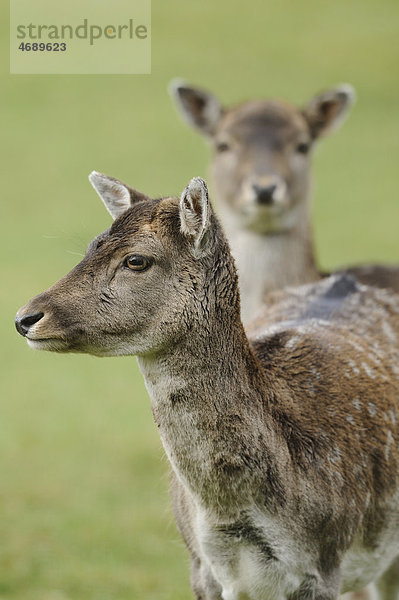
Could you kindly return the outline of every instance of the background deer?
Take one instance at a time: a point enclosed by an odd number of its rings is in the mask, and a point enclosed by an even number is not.
[[[317,280],[321,277],[316,264],[311,225],[310,197],[312,185],[311,168],[312,153],[315,142],[340,126],[345,119],[355,99],[355,93],[350,85],[342,85],[315,96],[301,109],[286,102],[273,100],[250,101],[231,108],[224,108],[215,96],[204,90],[178,82],[172,82],[171,92],[180,113],[188,123],[207,138],[213,150],[211,170],[220,215],[235,257],[240,280],[243,321],[248,322],[262,305],[267,292],[289,285],[297,285]],[[393,289],[399,292],[399,268],[379,265],[347,269],[363,282]]]
[[[100,356],[136,354],[151,398],[153,412],[173,473],[173,499],[178,525],[192,557],[192,586],[197,600],[327,600],[376,580],[386,600],[396,597],[398,586],[394,561],[399,555],[399,430],[399,297],[382,290],[365,288],[350,277],[338,275],[288,293],[271,309],[274,325],[263,330],[258,320],[256,336],[249,342],[241,323],[237,274],[226,240],[209,202],[205,183],[194,178],[178,199],[153,200],[114,179],[95,172],[89,178],[114,219],[114,224],[91,243],[84,258],[69,274],[23,307],[16,316],[16,326],[32,348],[62,352],[85,352]]]

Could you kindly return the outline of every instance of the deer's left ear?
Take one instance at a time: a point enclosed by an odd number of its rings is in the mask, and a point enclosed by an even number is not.
[[[131,188],[120,181],[96,171],[93,171],[89,176],[89,180],[93,187],[104,203],[108,211],[114,220],[129,208],[136,202],[145,201],[149,200],[149,197]]]
[[[203,179],[196,177],[191,180],[181,195],[179,208],[180,214],[181,232],[192,241],[193,251],[196,256],[200,256],[205,250],[207,235],[209,228],[211,207],[209,202],[207,185]]]
[[[317,95],[311,99],[303,109],[302,112],[309,125],[313,139],[323,136],[340,127],[349,113],[351,107],[356,99],[356,94],[354,88],[349,84],[343,84]]]

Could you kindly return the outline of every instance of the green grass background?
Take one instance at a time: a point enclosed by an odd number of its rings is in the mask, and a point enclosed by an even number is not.
[[[284,97],[300,104],[321,89],[346,81],[356,86],[359,100],[342,131],[321,143],[315,158],[314,226],[320,263],[325,267],[369,260],[398,261],[399,55],[399,3],[395,0],[254,0],[247,2],[232,0],[152,0],[152,76],[9,76],[8,71],[8,15],[6,3],[2,3],[0,24],[2,68],[0,103],[1,135],[1,278],[0,527],[0,600],[182,600],[190,597],[187,556],[173,524],[168,493],[168,468],[151,415],[149,401],[134,358],[98,359],[87,356],[65,356],[31,352],[12,327],[15,310],[70,269],[91,238],[109,225],[109,217],[86,179],[92,168],[117,177],[151,195],[178,194],[193,175],[206,176],[209,154],[204,142],[179,121],[165,89],[170,78],[179,76],[212,89],[226,104],[253,97]]]

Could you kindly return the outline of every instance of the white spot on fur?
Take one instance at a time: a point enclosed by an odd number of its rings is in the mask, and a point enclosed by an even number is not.
[[[362,367],[366,373],[370,378],[375,379],[375,373],[373,369],[366,363],[363,361],[361,364]]]
[[[381,325],[382,330],[387,339],[390,343],[395,343],[396,341],[396,336],[390,325],[386,320],[382,320]]]
[[[362,469],[361,468],[357,463],[354,468],[354,473],[357,478],[362,472]]]
[[[332,475],[334,480],[335,480],[336,484],[343,488],[344,485],[344,480],[341,474],[337,471],[333,471]]]
[[[297,343],[301,341],[301,338],[298,336],[292,336],[286,343],[286,347],[292,349],[296,347]]]
[[[364,352],[364,347],[355,340],[353,339],[348,339],[347,341],[349,345],[350,345],[360,353],[363,354]]]
[[[352,359],[348,359],[347,361],[353,372],[354,373],[358,375],[359,373],[360,375],[360,371],[359,369],[356,365],[356,364]]]
[[[319,371],[314,367],[312,367],[311,370],[312,373],[315,377],[318,382],[321,378],[321,375]]]
[[[394,441],[392,432],[389,430],[388,429],[387,438],[387,443],[385,447],[385,459],[388,460],[389,458],[391,446],[393,442]]]
[[[340,450],[337,446],[330,451],[328,455],[328,459],[331,463],[335,464],[341,461],[342,456]]]
[[[367,409],[370,416],[375,416],[377,413],[377,409],[375,404],[371,402],[369,402],[367,406]]]

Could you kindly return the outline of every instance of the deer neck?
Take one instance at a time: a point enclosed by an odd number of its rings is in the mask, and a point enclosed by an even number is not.
[[[243,228],[239,218],[230,211],[222,211],[221,217],[225,227],[239,275],[242,311],[241,313],[244,324],[251,320],[256,312],[263,306],[266,294],[273,290],[280,289],[286,286],[295,286],[314,281],[320,278],[315,262],[311,226],[309,222],[308,208],[304,206],[298,207],[295,225],[289,230],[274,234],[262,234]]]
[[[223,515],[248,503],[253,491],[249,478],[253,478],[256,474],[246,467],[246,461],[251,460],[249,453],[257,454],[260,450],[255,446],[266,437],[270,445],[274,434],[265,427],[263,415],[265,410],[265,376],[250,348],[238,315],[237,309],[236,323],[221,322],[217,319],[194,332],[172,349],[155,355],[138,358],[151,400],[153,413],[165,451],[178,478],[200,503],[216,512],[223,506]],[[271,447],[270,457],[277,453]]]

